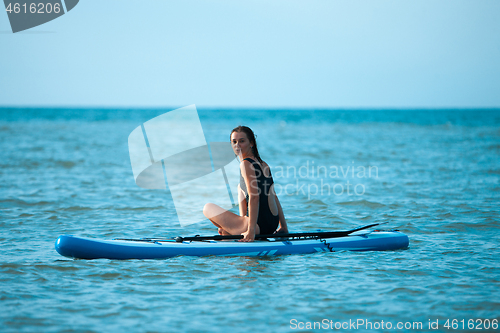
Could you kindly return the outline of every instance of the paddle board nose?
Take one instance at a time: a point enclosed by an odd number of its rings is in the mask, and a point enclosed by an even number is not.
[[[71,242],[72,235],[62,235],[57,238],[57,239],[55,243],[55,248],[58,253],[63,256],[68,257],[73,257],[74,253],[68,245],[70,241]]]

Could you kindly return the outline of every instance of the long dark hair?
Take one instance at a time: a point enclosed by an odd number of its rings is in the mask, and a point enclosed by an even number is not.
[[[240,125],[232,130],[230,135],[230,139],[233,132],[242,132],[246,134],[251,144],[253,143],[253,146],[252,151],[257,160],[261,163],[263,163],[263,161],[260,156],[258,150],[257,145],[256,138],[253,132],[249,127]]]

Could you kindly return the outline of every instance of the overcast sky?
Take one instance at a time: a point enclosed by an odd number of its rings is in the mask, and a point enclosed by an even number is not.
[[[326,0],[222,1],[82,0],[73,10],[57,19],[24,32],[12,34],[6,12],[0,15],[0,106],[67,106],[174,107],[195,104],[200,107],[252,107],[339,108],[500,107],[500,0],[393,0]]]

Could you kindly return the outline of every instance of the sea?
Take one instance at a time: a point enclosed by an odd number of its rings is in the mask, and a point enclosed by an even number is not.
[[[347,230],[371,223],[384,223],[377,228],[401,231],[410,237],[410,248],[383,252],[328,252],[298,255],[250,257],[181,256],[160,260],[76,260],[58,255],[54,245],[58,236],[67,234],[107,239],[215,235],[218,230],[207,220],[181,227],[170,189],[145,189],[136,185],[129,155],[128,137],[136,127],[176,108],[27,108],[1,107],[0,112],[0,332],[227,332],[411,332],[500,331],[500,110],[407,110],[198,108],[199,120],[207,142],[228,142],[231,129],[242,124],[254,129],[261,158],[271,166],[277,192],[291,232]]]

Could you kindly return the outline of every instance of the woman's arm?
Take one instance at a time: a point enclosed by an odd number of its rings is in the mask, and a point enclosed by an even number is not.
[[[284,214],[279,200],[276,194],[274,193],[278,210],[279,222],[280,226],[276,232],[277,233],[287,233],[289,232],[288,229]]]
[[[247,161],[242,161],[240,169],[242,174],[247,188],[249,198],[248,203],[249,222],[247,231],[242,234],[245,237],[240,241],[247,242],[252,242],[255,238],[256,228],[258,215],[259,205],[259,194],[258,190],[257,179],[254,167],[251,163]]]
[[[239,208],[240,216],[246,216],[247,212],[247,207],[246,196],[244,192],[241,188],[239,184],[238,185],[237,189],[238,195]]]

